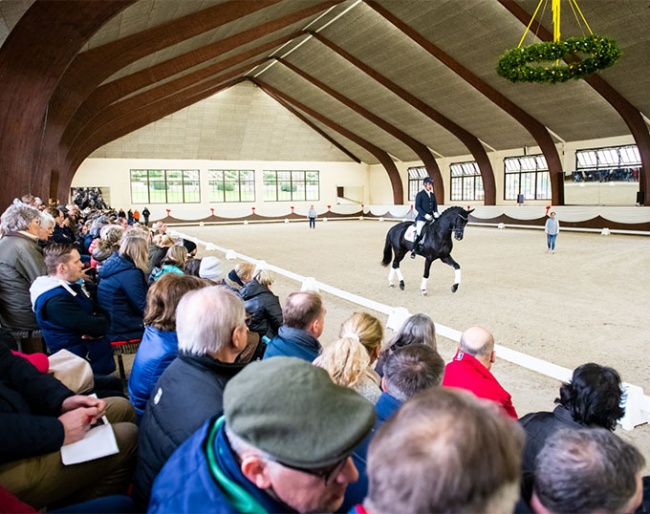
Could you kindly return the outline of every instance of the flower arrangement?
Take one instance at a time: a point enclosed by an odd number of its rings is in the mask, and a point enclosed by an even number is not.
[[[502,77],[514,83],[523,82],[552,83],[565,82],[572,79],[582,79],[598,71],[611,66],[621,57],[621,51],[616,42],[608,37],[592,35],[582,37],[573,37],[557,42],[544,42],[508,50],[499,60],[496,71]],[[579,53],[590,54],[586,59],[562,65],[552,65],[544,64],[552,61],[567,60]],[[541,63],[537,66],[531,66],[530,63]]]

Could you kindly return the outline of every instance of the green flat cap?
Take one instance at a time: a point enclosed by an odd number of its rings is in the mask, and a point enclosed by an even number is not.
[[[326,371],[298,358],[284,357],[276,357],[251,363],[227,383],[224,393],[224,410],[227,426],[244,441],[289,465],[309,469],[331,465],[339,461],[356,447],[372,429],[375,419],[375,407],[354,390],[334,384]]]

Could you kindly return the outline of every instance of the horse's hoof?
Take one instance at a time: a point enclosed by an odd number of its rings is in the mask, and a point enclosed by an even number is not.
[[[404,281],[400,281],[399,285],[400,289],[400,290],[404,290],[405,288],[405,286]]]
[[[427,296],[427,291],[425,290],[421,290],[422,296]]]
[[[390,283],[392,284],[389,284],[389,288],[394,288],[395,287],[394,284]]]
[[[454,284],[451,288],[451,292],[454,293],[458,290],[458,284]]]

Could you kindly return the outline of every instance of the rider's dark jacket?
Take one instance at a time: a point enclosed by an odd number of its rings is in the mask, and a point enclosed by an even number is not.
[[[425,215],[428,214],[432,216],[434,212],[438,211],[437,201],[435,195],[433,191],[429,192],[423,189],[416,194],[415,207],[417,213],[416,221],[426,221]]]

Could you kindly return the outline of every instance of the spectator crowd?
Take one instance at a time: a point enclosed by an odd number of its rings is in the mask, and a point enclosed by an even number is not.
[[[198,257],[194,242],[175,238],[159,220],[149,227],[149,209],[137,212],[50,202],[50,206],[27,194],[3,211],[0,231],[0,512],[329,512],[364,514],[451,512],[618,513],[646,512],[644,455],[613,432],[624,411],[623,381],[616,370],[592,362],[577,367],[548,410],[519,417],[511,396],[494,374],[495,340],[487,328],[476,326],[465,329],[452,360],[446,364],[438,352],[435,325],[427,314],[414,314],[387,342],[383,322],[368,312],[354,312],[341,324],[336,341],[321,341],[328,312],[322,296],[315,290],[294,291],[282,301],[273,291],[274,276],[264,264],[241,263],[229,272],[217,256]],[[102,457],[87,456],[78,464],[64,464],[65,447],[90,438],[109,423],[118,450]],[[127,347],[136,353],[128,378],[117,375],[115,355]]]

